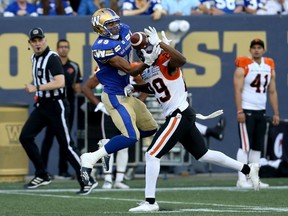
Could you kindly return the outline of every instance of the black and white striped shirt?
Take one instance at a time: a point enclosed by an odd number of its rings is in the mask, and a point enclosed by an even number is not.
[[[54,78],[53,77],[60,74],[64,74],[60,58],[56,52],[53,51],[52,52],[48,46],[43,53],[39,56],[36,56],[34,53],[32,56],[32,65],[33,77],[34,85],[37,86],[51,82]],[[35,95],[41,99],[54,98],[65,98],[65,88],[64,87],[58,89],[46,91],[37,91]]]

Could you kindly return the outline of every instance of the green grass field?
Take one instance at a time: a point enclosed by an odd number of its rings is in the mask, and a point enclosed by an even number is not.
[[[128,190],[105,190],[101,189],[103,181],[99,180],[99,186],[90,194],[86,196],[81,196],[74,194],[78,189],[78,185],[76,181],[65,181],[55,180],[50,185],[41,187],[38,189],[27,190],[23,189],[23,183],[0,183],[0,216],[53,216],[77,216],[116,215],[177,215],[186,216],[187,215],[200,216],[260,216],[288,215],[288,178],[263,179],[264,183],[269,183],[271,187],[267,189],[256,192],[251,190],[240,190],[235,187],[236,179],[236,175],[224,175],[212,174],[212,176],[203,174],[184,177],[176,176],[170,176],[166,179],[159,177],[158,183],[157,200],[161,211],[153,213],[129,213],[128,209],[135,206],[144,199],[144,178],[138,178],[125,182],[132,187]]]

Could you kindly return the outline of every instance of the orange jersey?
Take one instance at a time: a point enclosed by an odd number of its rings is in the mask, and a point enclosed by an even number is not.
[[[176,75],[171,76],[168,72],[168,64],[171,58],[169,54],[163,51],[160,55],[155,64],[148,68],[144,70],[141,75],[144,80],[149,83],[151,88],[154,90],[156,99],[160,104],[163,109],[164,115],[167,116],[177,109],[184,110],[188,107],[187,96],[187,91],[180,68],[178,68]]]
[[[270,83],[271,78],[271,74],[273,73],[275,68],[273,59],[269,58],[262,57],[260,65],[248,57],[238,57],[235,61],[236,67],[244,68],[244,84],[242,94],[242,108],[252,110],[266,110],[267,93],[267,89]]]

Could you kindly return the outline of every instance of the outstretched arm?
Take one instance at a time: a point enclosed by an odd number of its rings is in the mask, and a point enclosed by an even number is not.
[[[184,55],[174,48],[168,45],[161,41],[160,44],[159,42],[161,48],[165,51],[170,54],[171,58],[170,62],[169,60],[169,66],[168,64],[169,69],[172,68],[170,69],[181,67],[186,63],[186,59]]]
[[[135,76],[136,76],[140,74],[147,68],[152,65],[159,56],[159,55],[161,52],[161,48],[158,46],[154,46],[152,52],[150,53],[148,53],[144,50],[142,50],[143,55],[145,60],[144,59],[144,63],[140,63],[139,65],[135,66],[131,66],[129,62],[124,58],[119,56],[115,56],[109,59],[108,62],[114,67],[130,75]]]
[[[149,67],[150,66],[146,64],[141,62],[139,65],[135,66],[132,67],[128,61],[124,58],[119,56],[114,56],[113,58],[109,59],[109,64],[114,67],[130,75],[135,76],[136,76],[142,73],[145,69]]]
[[[186,57],[185,59],[184,55],[174,48],[169,45],[171,41],[167,39],[167,38],[164,31],[161,32],[162,36],[162,40],[160,40],[160,39],[157,32],[155,28],[149,26],[149,28],[148,29],[144,29],[144,32],[148,35],[148,39],[150,43],[154,46],[156,46],[159,44],[162,49],[169,54],[171,59],[170,60],[168,64],[169,72],[172,75],[174,75],[174,73],[177,73],[177,68],[179,68],[183,66],[186,62]]]

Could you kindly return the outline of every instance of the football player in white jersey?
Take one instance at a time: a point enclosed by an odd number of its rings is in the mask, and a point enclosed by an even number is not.
[[[278,125],[280,120],[279,116],[278,103],[276,84],[275,68],[273,59],[264,57],[265,49],[264,42],[258,38],[251,41],[250,48],[251,57],[238,57],[235,62],[236,68],[234,75],[234,86],[235,100],[237,111],[237,120],[239,124],[240,147],[237,153],[237,160],[238,160],[244,163],[258,163],[260,160],[261,152],[264,146],[264,139],[267,121],[266,116],[266,110],[267,92],[269,92],[269,98],[274,113],[272,121],[272,124]],[[252,183],[240,172],[237,183],[237,187],[242,188],[252,188]],[[266,188],[270,185],[260,182],[260,188]]]
[[[145,155],[146,163],[146,175],[145,200],[137,207],[129,209],[130,212],[147,212],[156,211],[160,210],[155,197],[157,180],[160,169],[160,161],[161,157],[170,151],[178,141],[183,145],[188,152],[194,156],[197,160],[214,164],[240,171],[244,174],[249,176],[253,183],[255,190],[258,190],[259,180],[258,174],[259,168],[259,164],[245,164],[235,160],[218,151],[209,150],[206,146],[203,137],[195,125],[196,114],[192,107],[187,103],[187,89],[182,75],[181,68],[186,62],[186,58],[179,52],[175,49],[168,45],[169,41],[166,37],[164,32],[162,32],[162,42],[159,38],[155,28],[150,27],[144,31],[148,36],[151,46],[159,46],[165,51],[160,54],[158,58],[149,68],[145,69],[141,75],[147,84],[139,85],[128,85],[124,88],[127,95],[135,91],[140,91],[154,94],[156,98],[163,108],[163,113],[166,117],[166,121],[156,133]],[[144,59],[140,52],[135,51],[139,57],[143,62]],[[153,49],[147,45],[146,52]]]

